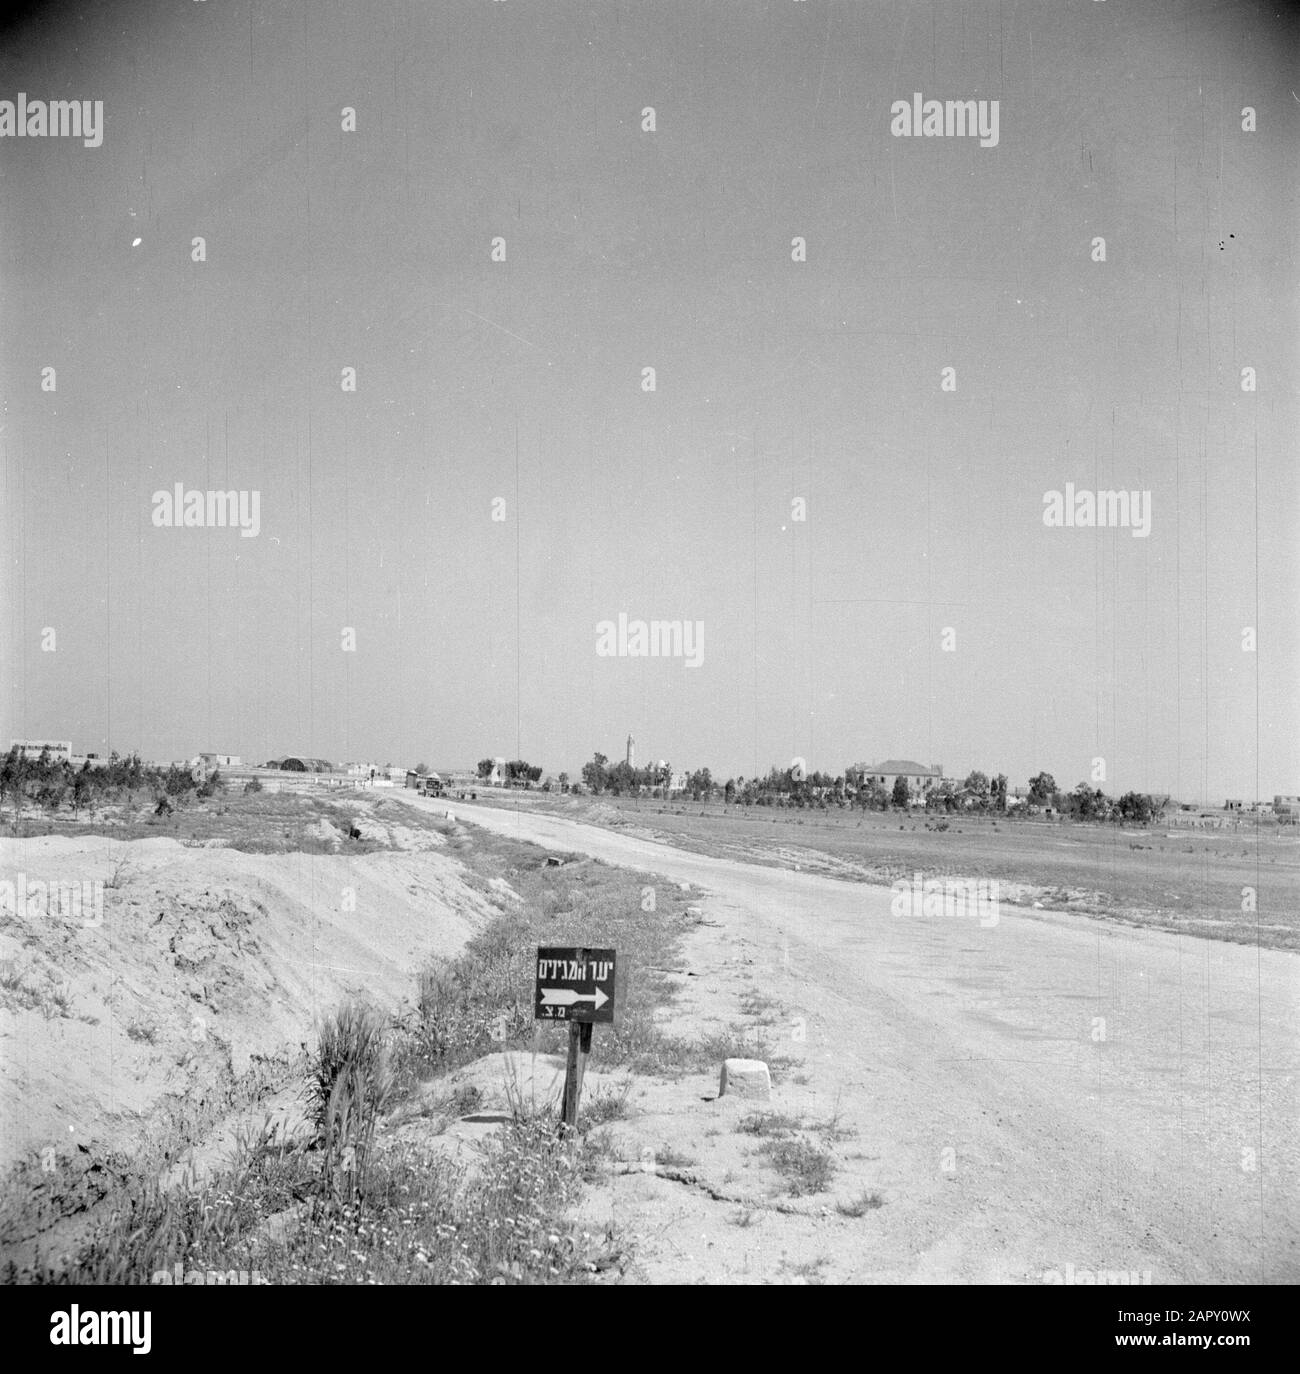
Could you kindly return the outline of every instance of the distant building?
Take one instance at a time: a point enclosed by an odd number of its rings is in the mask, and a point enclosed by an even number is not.
[[[204,752],[197,756],[199,761],[212,767],[241,767],[241,757],[237,756],[208,752]]]
[[[863,783],[868,784],[873,781],[886,790],[891,790],[895,779],[901,777],[905,778],[910,797],[919,799],[938,786],[943,782],[942,764],[934,764],[928,767],[910,760],[891,759],[877,764],[869,765],[863,775]]]
[[[436,770],[436,776],[442,780],[444,791],[466,792],[475,789],[484,785],[484,779],[480,777],[474,769],[461,768],[461,769],[444,768]]]
[[[629,768],[635,768],[635,744],[633,734],[628,735],[626,749],[626,762]]]
[[[1239,811],[1243,809],[1243,801],[1240,799],[1227,799],[1224,805],[1224,809],[1228,811]]]
[[[22,758],[32,760],[38,760],[42,753],[48,751],[48,757],[51,762],[70,762],[73,756],[71,740],[47,740],[37,739],[33,740],[15,739],[11,741],[11,749],[18,749]]]
[[[1275,795],[1273,801],[1273,812],[1275,816],[1294,820],[1300,816],[1300,795]]]
[[[282,771],[299,772],[324,773],[333,771],[332,765],[329,761],[318,758],[307,758],[300,756],[287,756],[278,761],[274,760],[268,761],[267,767]]]

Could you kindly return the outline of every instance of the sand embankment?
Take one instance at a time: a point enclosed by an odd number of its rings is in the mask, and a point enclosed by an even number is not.
[[[24,1158],[130,1148],[167,1099],[202,1116],[228,1086],[257,1062],[290,1056],[311,1039],[314,1021],[352,993],[391,1007],[414,995],[417,969],[431,956],[454,954],[492,909],[434,835],[413,848],[361,854],[252,854],[221,847],[190,847],[166,837],[123,842],[98,836],[0,841],[0,895],[0,970],[0,1169]],[[79,912],[65,898],[75,890],[82,898]]]

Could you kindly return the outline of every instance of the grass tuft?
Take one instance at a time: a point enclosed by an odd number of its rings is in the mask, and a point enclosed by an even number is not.
[[[879,1192],[864,1190],[857,1198],[847,1201],[840,1200],[836,1205],[836,1209],[839,1214],[848,1218],[860,1218],[870,1211],[878,1209],[884,1205],[884,1201]]]
[[[350,1196],[363,1186],[377,1122],[392,1097],[393,1080],[383,1018],[373,1009],[350,1002],[326,1019],[321,1030],[310,1081],[310,1097],[312,1117],[323,1154],[323,1171],[333,1197]]]
[[[776,1171],[783,1179],[791,1196],[797,1197],[826,1192],[836,1172],[834,1160],[829,1152],[803,1138],[767,1140],[762,1147]]]
[[[799,1118],[776,1112],[755,1112],[741,1119],[736,1128],[739,1132],[759,1136],[784,1136],[791,1135],[803,1128],[803,1121]]]

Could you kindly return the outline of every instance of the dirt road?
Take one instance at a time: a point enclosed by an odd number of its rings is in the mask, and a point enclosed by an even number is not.
[[[524,811],[456,804],[457,819],[553,848],[581,853],[708,889],[705,909],[743,956],[751,986],[777,999],[791,1013],[777,1030],[824,1100],[839,1099],[890,1205],[873,1214],[869,1239],[859,1230],[830,1272],[838,1277],[917,1282],[1040,1282],[1061,1279],[1166,1283],[1295,1282],[1300,1276],[1300,1167],[1296,1133],[1300,1055],[1300,965],[1296,955],[1129,928],[1048,911],[943,915],[892,914],[890,890],[695,855],[631,836]],[[687,945],[687,960],[717,955],[716,938],[705,929]]]

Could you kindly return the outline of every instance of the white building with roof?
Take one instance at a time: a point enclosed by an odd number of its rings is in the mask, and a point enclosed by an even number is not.
[[[942,764],[923,765],[911,760],[901,759],[889,759],[879,763],[868,765],[863,774],[863,783],[875,782],[887,790],[892,790],[895,779],[901,776],[906,780],[910,797],[923,798],[927,793],[941,784],[943,780]]]

